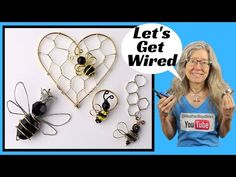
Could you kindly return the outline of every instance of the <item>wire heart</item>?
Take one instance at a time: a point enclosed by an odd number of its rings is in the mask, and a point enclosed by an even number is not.
[[[110,70],[116,58],[116,48],[114,43],[111,38],[103,34],[92,34],[85,37],[78,43],[69,36],[65,34],[58,32],[50,33],[43,37],[39,44],[38,49],[38,54],[40,62],[43,67],[56,85],[59,90],[79,109],[80,104],[90,93],[94,91],[98,84],[100,84]]]

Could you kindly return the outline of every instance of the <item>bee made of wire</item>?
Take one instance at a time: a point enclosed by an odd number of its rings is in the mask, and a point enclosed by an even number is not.
[[[146,77],[142,76],[144,75],[136,74],[134,79],[135,80],[128,82],[125,88],[128,94],[127,98],[126,98],[128,105],[128,113],[131,118],[134,117],[136,122],[132,125],[132,129],[130,131],[128,128],[127,124],[124,122],[120,122],[117,124],[117,128],[113,133],[113,137],[116,138],[122,138],[122,137],[126,138],[126,145],[128,145],[132,142],[134,142],[139,138],[138,134],[140,130],[140,125],[146,124],[144,120],[142,120],[141,112],[144,110],[148,109],[149,105],[149,100],[145,97],[141,97],[140,90],[140,88],[144,87],[146,85],[147,81]]]
[[[17,128],[16,140],[22,140],[31,139],[31,138],[37,131],[41,131],[44,135],[56,135],[57,133],[57,129],[56,131],[55,126],[61,126],[69,122],[71,118],[71,115],[67,113],[56,113],[45,116],[45,114],[47,111],[47,104],[53,97],[51,93],[50,89],[41,89],[41,96],[40,101],[36,101],[32,106],[32,113],[30,112],[30,108],[28,94],[25,86],[22,82],[18,82],[15,87],[14,92],[14,101],[10,100],[7,101],[7,105],[8,111],[12,114],[20,115],[24,117],[23,118],[19,120],[19,124],[15,127]],[[21,100],[17,99],[17,97],[16,92],[20,90],[21,89],[23,89],[24,96]],[[56,119],[61,119],[59,120],[63,122],[58,123],[58,121],[52,123],[50,120],[51,117],[56,117]],[[26,103],[24,104],[25,110],[23,107],[19,102]],[[14,109],[18,109],[18,111],[13,113],[12,108]],[[46,121],[45,118],[49,118],[49,120],[49,121]],[[44,127],[47,131],[42,130]],[[22,93],[19,95],[17,96],[22,96]],[[45,127],[46,125],[47,129]]]
[[[109,113],[111,111],[116,107],[118,103],[118,99],[117,95],[113,92],[109,90],[99,90],[95,95],[92,102],[92,110],[90,110],[90,114],[95,117],[95,122],[97,123],[101,123],[101,122],[106,120]]]
[[[95,75],[95,70],[94,66],[96,62],[96,58],[90,53],[86,53],[85,56],[79,56],[77,60],[77,64],[75,66],[76,74],[80,76],[84,74],[85,75],[89,77]]]
[[[125,138],[126,140],[126,145],[128,145],[133,142],[134,142],[139,138],[140,126],[141,125],[145,124],[145,121],[140,119],[142,118],[138,116],[138,112],[136,115],[136,123],[132,125],[132,129],[130,131],[126,123],[124,122],[120,122],[117,124],[117,128],[113,133],[113,137],[116,138]]]

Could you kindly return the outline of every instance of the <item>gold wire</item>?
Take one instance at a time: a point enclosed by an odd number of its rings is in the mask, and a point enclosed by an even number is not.
[[[114,41],[109,37],[103,34],[99,33],[97,33],[91,34],[85,37],[78,43],[69,36],[63,33],[59,32],[52,32],[43,37],[39,43],[38,50],[37,50],[40,63],[42,67],[43,67],[47,74],[53,81],[57,86],[57,87],[61,92],[64,95],[78,108],[79,108],[81,102],[89,95],[94,91],[99,84],[100,83],[104,80],[105,76],[108,74],[116,59],[117,51]],[[88,50],[88,51],[92,52],[91,51],[99,49],[103,45],[101,45],[104,41],[109,40],[112,42],[113,46],[115,52],[111,54],[107,55],[104,55],[106,59],[107,56],[114,55],[114,58],[112,63],[110,67],[107,66],[103,58],[103,62],[100,64],[104,64],[104,65],[107,69],[107,71],[99,81],[100,82],[96,82],[96,79],[95,81],[94,76],[92,76],[96,83],[96,85],[93,89],[88,92],[87,93],[83,83],[83,89],[76,93],[72,86],[72,85],[71,81],[74,77],[71,79],[69,79],[63,75],[62,71],[61,66],[57,66],[60,68],[60,76],[57,80],[61,78],[61,75],[70,81],[70,88],[67,92],[63,91],[58,84],[58,83],[50,74],[50,69],[53,62],[53,64],[57,65],[50,56],[49,54],[51,51],[47,54],[40,52],[40,48],[42,41],[46,38],[54,42],[54,46],[52,50],[55,48],[61,48],[57,47],[56,42],[57,37],[61,35],[64,36],[68,38],[72,41],[70,45],[70,47],[73,43],[76,46],[74,50],[74,54],[77,55],[79,55],[77,51],[75,50],[79,50],[79,54],[83,52],[79,45],[83,42]],[[86,44],[86,39],[87,39],[92,36],[97,36],[97,37],[100,42],[99,48],[91,50],[89,50]],[[51,62],[50,66],[48,71],[41,61],[40,53],[41,54],[47,55],[50,59],[52,63]],[[66,94],[70,91],[69,90],[73,90],[76,95],[76,101],[72,100],[72,98]],[[79,100],[78,98],[78,94],[82,91],[86,92],[86,96],[85,96]],[[57,35],[55,39],[52,39],[48,38],[48,36],[53,35]],[[102,36],[106,39],[102,40],[100,39],[99,36]],[[68,56],[70,53],[69,48],[68,51]],[[86,80],[83,79],[85,83]],[[101,52],[104,54],[102,51]],[[68,60],[67,58],[66,61]]]

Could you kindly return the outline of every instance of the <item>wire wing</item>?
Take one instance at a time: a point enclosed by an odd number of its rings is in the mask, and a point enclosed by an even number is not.
[[[30,110],[28,94],[25,86],[23,82],[19,82],[15,85],[14,94],[14,101],[10,100],[7,101],[7,106],[8,110],[11,114],[22,115],[26,115],[30,114]]]
[[[113,133],[113,137],[118,138],[126,137],[124,136],[129,132],[127,124],[124,122],[120,122],[117,124],[117,128]]]
[[[86,56],[86,61],[87,59],[86,64],[89,65],[95,65],[96,61],[96,59],[91,53],[87,53]]]
[[[102,110],[102,108],[99,104],[95,104],[91,107],[94,108],[90,110],[90,115],[95,116],[96,116],[98,112]]]
[[[62,126],[68,123],[71,119],[71,115],[67,113],[53,113],[55,114],[50,114],[44,117],[37,118],[40,120],[40,131],[45,135],[56,135],[57,133],[57,131],[55,127]]]

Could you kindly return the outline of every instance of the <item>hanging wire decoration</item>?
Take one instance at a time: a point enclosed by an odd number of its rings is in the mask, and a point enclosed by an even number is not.
[[[124,122],[120,122],[117,124],[117,128],[113,133],[113,137],[118,139],[119,138],[124,138],[122,137],[126,138],[126,145],[128,145],[132,142],[135,142],[138,138],[139,137],[140,125],[144,125],[145,123],[145,121],[141,119],[140,112],[136,112],[135,118],[136,122],[132,125],[132,129],[130,131],[126,123]]]
[[[127,98],[126,98],[128,105],[128,112],[129,116],[135,116],[136,118],[137,113],[141,113],[142,110],[146,110],[149,106],[149,102],[147,98],[145,97],[141,97],[140,90],[140,89],[146,85],[147,81],[147,80],[143,75],[139,74],[136,74],[134,80],[127,83],[126,88],[125,88],[128,94]]]
[[[141,97],[140,94],[140,88],[144,87],[146,85],[147,81],[147,80],[143,75],[137,74],[134,79],[133,81],[128,82],[125,88],[128,94],[128,95],[126,99],[128,104],[128,113],[130,117],[134,117],[135,118],[135,122],[132,126],[131,130],[129,129],[127,124],[124,122],[120,122],[117,124],[117,128],[114,130],[113,135],[114,138],[126,138],[126,145],[128,145],[132,142],[134,142],[138,139],[140,130],[140,125],[144,125],[146,121],[142,119],[141,111],[148,109],[149,105],[149,100],[145,97]]]
[[[78,43],[69,36],[65,34],[58,32],[53,32],[43,37],[39,44],[38,50],[38,54],[40,62],[43,67],[54,82],[59,90],[78,108],[79,108],[81,102],[92,92],[96,89],[96,88],[102,81],[109,72],[116,58],[116,48],[114,43],[112,39],[107,36],[103,34],[92,34],[85,37]]]

